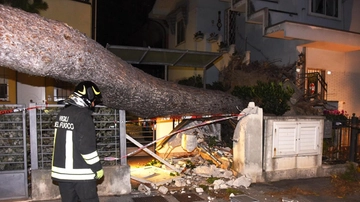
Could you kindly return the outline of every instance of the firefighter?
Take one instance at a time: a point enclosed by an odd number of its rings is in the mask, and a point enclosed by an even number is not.
[[[92,202],[98,202],[99,198],[97,192],[97,180],[103,178],[104,172],[98,154],[96,147],[96,136],[94,123],[92,117],[93,110],[96,104],[100,104],[102,96],[98,87],[93,82],[87,81],[79,83],[75,88],[74,92],[64,101],[65,107],[59,113],[55,121],[54,144],[51,173],[51,177],[59,186],[62,202]]]

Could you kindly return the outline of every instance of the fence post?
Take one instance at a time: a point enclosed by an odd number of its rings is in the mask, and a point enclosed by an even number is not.
[[[36,115],[37,111],[36,109],[34,110],[29,110],[29,122],[30,140],[30,144],[31,162],[31,169],[38,169],[38,157],[37,138],[37,126]],[[33,107],[37,104],[33,103],[31,103],[30,102],[29,107]]]
[[[355,115],[355,113],[353,113],[353,115],[351,119],[351,129],[350,146],[350,151],[349,159],[351,162],[355,162],[356,161],[357,141],[358,130],[357,127],[358,119]]]
[[[119,136],[120,154],[120,165],[126,165],[127,163],[127,159],[126,154],[127,150],[126,143],[126,114],[125,110],[119,110]]]

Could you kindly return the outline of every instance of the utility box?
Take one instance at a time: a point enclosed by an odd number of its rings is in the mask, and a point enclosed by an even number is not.
[[[320,116],[302,116],[290,117],[292,116],[274,117],[269,116],[264,118],[264,164],[263,162],[264,178],[265,181],[276,181],[286,179],[293,179],[317,177],[319,168],[322,166],[322,147],[324,127],[324,118]]]

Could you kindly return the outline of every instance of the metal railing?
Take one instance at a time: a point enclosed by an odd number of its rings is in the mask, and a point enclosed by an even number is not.
[[[1,112],[0,117],[0,176],[2,183],[0,186],[0,200],[5,199],[23,198],[28,196],[28,185],[27,154],[29,151],[27,147],[26,124],[26,115],[25,111],[14,111],[13,109],[23,108],[23,105],[4,105],[0,107]]]
[[[7,114],[0,115],[0,130],[1,134],[0,141],[0,171],[21,170],[26,170],[26,137],[24,133],[26,129],[25,118],[25,113],[9,113]],[[22,105],[9,105],[1,107],[2,110],[10,109],[15,108],[22,108]]]
[[[306,97],[309,99],[313,98],[321,100],[327,100],[327,84],[321,74],[317,72],[312,72],[314,73],[306,73],[305,72],[304,77],[306,92]]]
[[[325,103],[327,100],[327,84],[324,79],[319,72],[312,72],[310,73],[306,73],[298,75],[296,79],[296,84],[298,88],[304,92],[304,96],[305,100],[310,101],[315,100],[322,101]]]
[[[328,164],[335,164],[344,163],[348,161],[356,162],[360,162],[360,123],[357,117],[354,116],[349,119],[342,121],[336,121],[332,122],[332,128],[331,137],[327,138],[324,138],[323,145],[323,163]]]
[[[132,136],[140,142],[144,144],[153,141],[153,131],[151,127],[144,127],[142,122],[133,121],[132,128],[126,120],[125,113],[123,110],[117,110],[101,106],[95,108],[93,115],[96,133],[97,143],[97,148],[101,161],[104,166],[110,166],[120,164],[122,165],[126,163],[126,158],[127,150],[132,150],[130,143],[126,141],[126,133]],[[49,169],[51,165],[53,145],[54,133],[53,125],[57,115],[63,105],[37,105],[35,110],[29,110],[30,132],[31,160],[31,169]],[[111,157],[110,160],[105,161],[106,157]]]

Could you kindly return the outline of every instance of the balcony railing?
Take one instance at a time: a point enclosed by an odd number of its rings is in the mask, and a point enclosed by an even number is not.
[[[297,80],[297,85],[299,89],[304,90],[304,94],[305,100],[311,101],[314,100],[318,100],[326,102],[327,98],[327,84],[321,74],[317,72],[313,72],[311,73],[306,73],[299,76]]]

